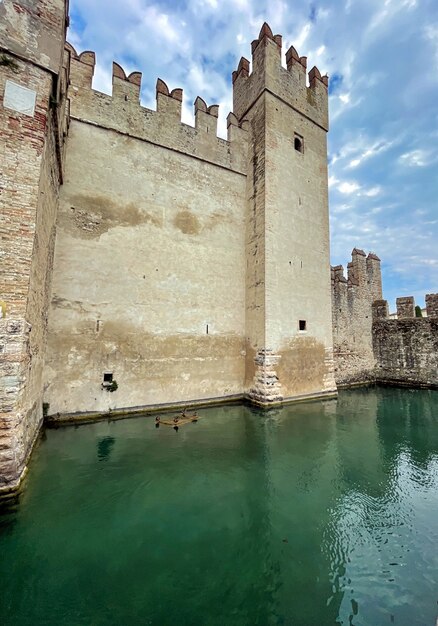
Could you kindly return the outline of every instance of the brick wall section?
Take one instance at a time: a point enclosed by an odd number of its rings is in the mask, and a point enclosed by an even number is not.
[[[16,69],[2,71],[0,79],[0,126],[2,167],[2,184],[1,207],[3,220],[2,235],[2,270],[0,278],[1,299],[4,303],[6,316],[2,321],[2,351],[4,355],[0,363],[0,376],[2,380],[2,392],[0,396],[0,423],[2,428],[0,462],[0,488],[16,481],[23,471],[28,455],[42,419],[42,373],[48,301],[55,234],[55,225],[59,183],[59,165],[57,160],[53,118],[49,101],[52,90],[52,76],[39,68],[15,59]],[[37,103],[34,117],[23,115],[3,107],[4,85],[6,78],[37,91]]]
[[[374,312],[373,329],[373,348],[377,363],[376,368],[376,380],[381,383],[416,386],[438,387],[438,316],[429,316],[429,309],[427,318],[406,317],[397,319],[388,319],[383,315],[386,301],[380,301],[373,305]],[[438,300],[438,294],[429,294],[427,302],[433,302]],[[409,300],[409,312],[414,305],[414,299],[410,297],[401,300]]]
[[[0,70],[0,161],[2,166],[0,184],[0,212],[2,216],[0,294],[2,317],[0,321],[0,492],[16,487],[24,473],[28,457],[42,421],[42,374],[46,337],[47,315],[55,233],[55,226],[63,149],[63,135],[66,128],[67,101],[65,95],[68,73],[60,65],[63,48],[65,2],[61,0],[24,2],[7,2],[0,5],[0,44],[2,48]],[[32,90],[36,95],[34,115],[26,114],[5,106],[5,88],[7,80],[22,88]]]
[[[0,278],[1,299],[6,302],[8,315],[15,317],[25,316],[30,274],[30,269],[35,230],[35,210],[38,198],[38,188],[43,150],[46,132],[47,116],[52,85],[52,76],[41,69],[8,56],[15,65],[15,69],[0,67],[0,160],[2,164],[1,197],[3,227],[1,235],[1,252],[2,270]],[[38,95],[34,117],[20,114],[3,107],[5,84],[7,79],[36,91]]]

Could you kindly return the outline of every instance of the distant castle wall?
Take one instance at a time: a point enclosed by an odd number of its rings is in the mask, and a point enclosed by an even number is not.
[[[372,344],[372,305],[375,300],[382,298],[382,290],[380,260],[375,254],[371,253],[367,256],[363,250],[354,248],[352,252],[352,260],[348,264],[347,277],[345,277],[342,265],[332,267],[332,312],[335,376],[336,382],[339,386],[365,382],[374,379],[375,359]]]
[[[375,382],[386,384],[438,387],[438,294],[426,294],[426,318],[415,317],[415,304],[413,296],[397,298],[397,319],[389,319],[388,302],[382,298],[380,259],[371,252],[367,257],[363,251],[355,248],[352,253],[352,260],[348,265],[348,279],[344,275],[342,266],[332,267],[332,308],[335,374],[337,385],[342,386]]]
[[[377,361],[376,370],[376,380],[381,383],[414,386],[438,387],[438,294],[427,294],[426,299],[426,305],[427,317],[423,318],[414,317],[415,302],[413,297],[397,298],[397,319],[388,319],[388,306],[386,300],[378,300],[373,305],[373,324],[372,333],[374,353]]]

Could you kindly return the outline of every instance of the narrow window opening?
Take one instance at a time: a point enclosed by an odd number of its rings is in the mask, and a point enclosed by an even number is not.
[[[207,323],[206,328],[206,333],[208,336],[209,332],[209,326]]]
[[[303,267],[303,263],[301,259],[301,269]]]
[[[101,325],[101,320],[96,320],[96,332],[99,332]]]
[[[295,150],[301,153],[305,152],[304,151],[304,145],[303,138],[300,136],[296,134],[295,133],[294,140],[294,144]]]
[[[305,331],[307,325],[306,320],[299,320],[299,330],[301,331]]]

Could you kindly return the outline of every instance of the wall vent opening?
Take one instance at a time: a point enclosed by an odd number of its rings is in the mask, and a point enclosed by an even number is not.
[[[305,152],[304,151],[304,142],[302,137],[296,134],[295,133],[294,140],[294,146],[295,150],[301,153]]]

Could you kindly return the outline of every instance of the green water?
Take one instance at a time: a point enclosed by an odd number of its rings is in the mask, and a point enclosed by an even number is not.
[[[369,389],[342,392],[338,400],[297,405],[263,413],[242,405],[201,410],[202,420],[175,430],[162,426],[157,430],[152,418],[140,418],[47,430],[34,453],[23,494],[16,504],[3,509],[0,515],[0,625],[90,626],[111,625],[207,626],[260,625],[323,626],[332,624],[434,626],[437,615],[438,579],[438,392],[421,390]]]

